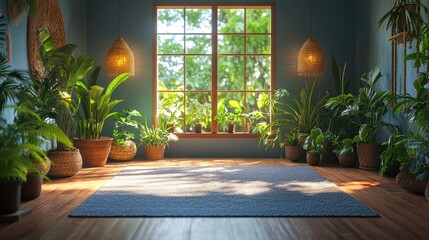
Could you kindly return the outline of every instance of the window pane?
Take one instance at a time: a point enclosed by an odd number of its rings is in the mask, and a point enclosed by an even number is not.
[[[186,114],[187,132],[195,132],[195,124],[199,123],[203,123],[203,132],[211,132],[211,117],[212,112],[211,107],[211,95],[208,91],[208,93],[187,93],[186,98],[186,110],[187,110]]]
[[[247,79],[246,82],[247,86],[247,90],[269,90],[271,83],[271,58],[267,56],[246,56],[246,75]]]
[[[221,33],[243,33],[244,31],[244,9],[219,9],[218,12],[218,32]]]
[[[212,69],[211,65],[211,56],[186,56],[186,90],[211,90],[211,73]]]
[[[270,54],[271,52],[271,45],[270,36],[247,36],[246,39],[246,53],[249,54]]]
[[[209,9],[187,9],[186,12],[186,33],[211,33],[212,29],[211,23],[211,10]]]
[[[184,76],[184,65],[182,56],[158,56],[158,81],[164,85],[168,90],[179,90],[183,89],[184,81],[183,82]]]
[[[244,90],[244,56],[218,56],[218,86],[219,90]]]
[[[211,54],[212,52],[212,47],[211,40],[212,42],[211,36],[207,35],[187,35],[186,38],[186,53],[189,54]]]
[[[224,36],[219,36],[218,39],[218,53],[221,54],[235,54],[244,53],[244,37],[242,36],[235,36],[228,35]]]
[[[158,35],[158,53],[161,54],[183,54],[184,50],[184,39],[183,35]]]
[[[183,132],[184,124],[184,97],[183,93],[164,92],[159,93],[158,112],[158,116],[160,120],[165,121],[169,124],[174,124],[176,132]]]
[[[270,93],[253,92],[251,93],[247,93],[246,98],[246,108],[248,113],[254,112],[257,111],[261,112],[268,116],[269,110],[269,105]]]
[[[246,12],[246,32],[251,33],[270,33],[271,31],[271,10],[269,9],[247,9]]]
[[[244,94],[235,92],[233,93],[222,92],[218,94],[218,113],[219,113],[224,109],[219,109],[219,107],[223,102],[225,107],[226,107],[228,112],[234,112],[235,108],[230,105],[228,101],[233,100],[238,101],[241,107],[241,112],[244,112],[243,104],[244,100]],[[244,130],[243,123],[244,119],[243,117],[239,117],[240,121],[240,123],[236,123],[235,131],[238,132],[243,132]],[[223,132],[227,131],[227,125],[219,125],[219,132]]]
[[[157,32],[160,33],[184,33],[184,10],[182,9],[159,9],[158,11]]]

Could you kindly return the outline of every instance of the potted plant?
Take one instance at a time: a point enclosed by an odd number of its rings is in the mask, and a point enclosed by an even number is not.
[[[382,151],[382,147],[381,143],[376,142],[377,131],[381,128],[391,125],[383,121],[384,116],[388,113],[388,102],[391,98],[390,92],[386,91],[378,91],[374,88],[382,76],[377,66],[372,71],[363,74],[361,78],[363,85],[359,90],[357,97],[351,94],[342,95],[332,98],[328,102],[328,106],[335,107],[344,107],[340,115],[347,119],[352,123],[359,127],[358,135],[354,136],[354,141],[357,142],[357,150],[359,162],[359,167],[362,169],[379,169],[381,161],[380,156]]]
[[[53,119],[58,127],[71,139],[75,136],[77,124],[75,118],[75,114],[77,110],[77,106],[71,95],[75,87],[76,82],[83,79],[93,66],[93,60],[89,55],[84,55],[74,58],[73,54],[78,46],[71,44],[67,44],[61,48],[55,49],[52,37],[48,29],[44,28],[39,32],[40,50],[40,58],[42,62],[42,66],[41,71],[37,71],[32,74],[30,87],[31,99],[31,103],[42,118]],[[58,142],[55,149],[49,150],[48,155],[52,162],[52,165],[48,173],[49,177],[70,177],[77,173],[82,167],[82,158],[78,149],[73,147],[66,146],[60,142]]]
[[[211,116],[211,104],[206,102],[202,103],[200,103],[197,99],[191,98],[189,98],[188,101],[187,112],[186,116],[188,125],[195,126],[195,132],[197,133],[201,133],[203,128],[207,127],[210,122]]]
[[[229,100],[228,103],[230,107],[229,109],[225,104],[225,99],[223,99],[219,101],[218,106],[218,112],[216,117],[215,118],[221,126],[222,125],[227,125],[228,129],[228,133],[234,133],[235,129],[235,125],[241,123],[243,120],[243,111],[241,106],[239,102],[235,100]]]
[[[310,166],[314,166],[319,164],[320,162],[321,154],[324,152],[326,144],[326,140],[324,135],[320,128],[313,128],[315,129],[311,129],[310,134],[305,140],[303,147],[303,148],[307,153],[306,158],[307,162]]]
[[[385,148],[381,155],[381,167],[379,172],[380,176],[392,177],[396,177],[399,172],[400,168],[400,162],[405,162],[408,160],[409,156],[407,148],[407,137],[403,135],[399,134],[399,132],[396,132],[391,135],[387,141],[382,144]]]
[[[414,39],[419,35],[420,27],[423,22],[422,11],[422,8],[424,13],[427,12],[427,8],[421,4],[420,0],[396,0],[392,7],[378,22],[379,27],[385,24],[387,29],[391,29],[392,38],[402,38],[401,34],[405,34],[405,41],[410,43]]]
[[[269,121],[269,114],[270,100],[268,95],[263,93],[258,96],[258,98],[256,101],[256,107],[258,108],[250,112],[246,109],[242,107],[248,112],[242,115],[249,121],[247,124],[247,132],[250,133],[259,133],[260,129],[260,125],[265,123]]]
[[[97,85],[98,78],[100,67],[97,67],[86,81],[81,80],[76,82],[76,95],[81,107],[81,111],[77,113],[78,121],[78,128],[79,138],[74,138],[73,141],[74,145],[80,150],[82,157],[84,167],[101,167],[105,165],[108,157],[113,139],[109,137],[100,137],[106,119],[116,114],[111,109],[123,100],[112,100],[111,97],[116,88],[128,79],[130,73],[124,73],[114,78],[106,88]]]
[[[311,86],[305,84],[304,88],[301,90],[299,95],[293,93],[293,92],[285,90],[276,92],[275,100],[274,104],[275,118],[278,123],[277,125],[282,126],[289,130],[297,130],[300,134],[300,141],[302,144],[310,133],[311,129],[318,127],[320,122],[320,117],[327,99],[327,95],[315,97],[315,89],[318,81],[314,81]]]
[[[0,154],[2,157],[0,161],[0,214],[12,213],[18,210],[21,197],[21,184],[27,180],[28,173],[34,173],[41,176],[44,174],[35,166],[39,164],[45,167],[48,159],[46,153],[41,146],[44,141],[56,139],[70,147],[72,143],[63,132],[57,126],[45,122],[34,112],[28,109],[21,107],[17,107],[18,114],[13,123],[7,124],[3,118],[0,118]],[[31,193],[36,195],[28,198],[33,199],[40,195],[41,183],[31,189]]]
[[[135,156],[137,152],[137,146],[132,140],[135,136],[133,132],[127,130],[126,127],[131,127],[136,129],[140,128],[137,120],[133,119],[133,117],[143,117],[137,110],[131,109],[126,109],[121,112],[115,115],[113,134],[113,140],[111,148],[109,155],[109,158],[114,160],[121,161],[125,161],[132,160]]]
[[[149,127],[146,120],[144,125],[140,123],[140,140],[139,147],[141,144],[144,148],[145,159],[152,160],[159,160],[164,159],[165,148],[170,141],[178,141],[178,137],[173,133],[169,132],[167,128],[165,123],[161,123],[157,126],[153,125]]]
[[[174,132],[183,132],[183,112],[184,106],[183,95],[175,93],[167,92],[163,92],[160,100],[158,104],[158,117],[159,121],[166,123],[169,131]],[[167,89],[162,81],[158,82],[160,90],[167,90]]]
[[[354,143],[353,139],[349,138],[346,138],[339,141],[334,150],[334,152],[338,157],[339,162],[341,166],[346,167],[354,167],[356,163],[356,154],[354,148]]]
[[[285,150],[286,158],[291,161],[294,162],[299,162],[305,158],[305,153],[299,141],[299,133],[295,132],[288,132],[290,133],[286,134],[285,139],[283,145],[285,146]]]

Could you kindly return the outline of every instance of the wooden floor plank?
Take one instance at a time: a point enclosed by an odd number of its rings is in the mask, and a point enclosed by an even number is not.
[[[0,223],[0,239],[58,239],[62,240],[73,239],[208,239],[345,239],[429,239],[427,227],[429,223],[429,204],[424,197],[410,193],[400,188],[393,179],[380,177],[375,171],[366,171],[354,168],[345,168],[330,164],[312,167],[312,169],[340,187],[344,191],[376,211],[381,215],[377,218],[336,217],[326,218],[173,218],[69,218],[68,214],[127,165],[149,166],[302,166],[306,163],[293,163],[283,159],[166,159],[158,161],[135,160],[130,162],[112,162],[101,168],[90,168],[82,170],[72,178],[57,179],[44,183],[43,190],[40,198],[24,203],[21,207],[32,207],[33,211],[15,223]]]

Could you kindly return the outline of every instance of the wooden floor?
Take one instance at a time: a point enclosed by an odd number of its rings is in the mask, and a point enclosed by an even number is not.
[[[21,207],[32,207],[33,211],[14,223],[0,223],[0,239],[57,239],[61,240],[72,239],[210,239],[219,239],[223,240],[232,239],[242,240],[257,239],[429,239],[429,205],[424,196],[415,195],[400,188],[392,179],[379,177],[376,172],[344,168],[337,166],[318,166],[313,169],[348,193],[380,214],[379,218],[350,218],[336,217],[328,218],[324,217],[312,218],[69,218],[68,214],[107,181],[127,165],[162,166],[258,166],[307,165],[303,163],[291,163],[285,160],[275,159],[170,159],[161,161],[149,161],[137,160],[127,163],[109,163],[103,168],[90,168],[81,170],[74,178],[55,180],[44,184],[42,193],[40,198],[24,203]]]

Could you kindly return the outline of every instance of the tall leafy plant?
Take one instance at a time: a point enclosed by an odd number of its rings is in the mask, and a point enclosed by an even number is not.
[[[40,53],[43,69],[40,73],[34,73],[31,86],[32,90],[32,97],[37,104],[38,112],[42,112],[44,117],[52,117],[56,123],[66,134],[69,138],[73,138],[76,133],[77,124],[75,116],[77,110],[77,104],[72,97],[72,95],[78,81],[82,81],[92,68],[94,64],[94,60],[88,55],[81,55],[76,58],[72,55],[78,46],[70,43],[60,48],[55,49],[52,37],[48,29],[44,28],[39,33],[39,40],[41,45],[40,49]],[[59,143],[56,149],[63,150],[66,148],[63,144]]]
[[[112,100],[111,97],[116,88],[128,79],[129,75],[128,73],[124,73],[114,78],[106,88],[97,85],[98,78],[100,67],[96,67],[86,81],[80,80],[76,82],[76,93],[80,106],[81,110],[78,114],[79,137],[82,139],[99,139],[106,119],[118,113],[112,111],[113,107],[114,107],[123,100]]]
[[[320,116],[327,99],[327,95],[319,96],[315,96],[315,89],[318,81],[314,81],[310,86],[306,83],[304,88],[301,90],[299,95],[293,94],[290,97],[287,90],[285,94],[275,101],[274,106],[274,111],[276,114],[276,120],[279,126],[283,126],[289,130],[296,130],[301,133],[310,133],[311,129],[319,126]]]

